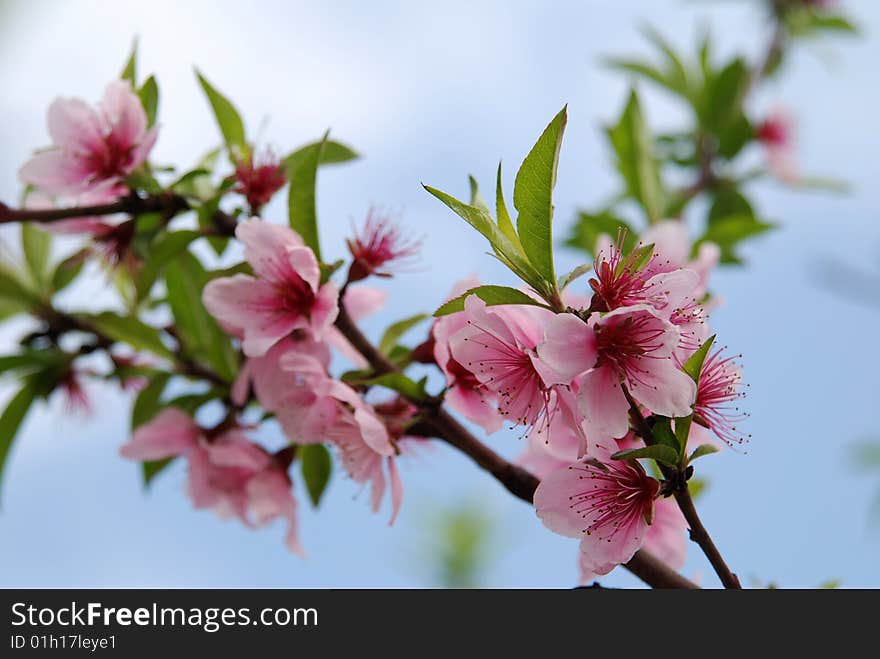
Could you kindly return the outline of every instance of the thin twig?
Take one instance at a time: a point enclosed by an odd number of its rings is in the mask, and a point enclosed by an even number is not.
[[[741,585],[736,575],[730,570],[700,519],[692,500],[685,476],[681,471],[658,463],[664,477],[674,485],[673,494],[689,526],[691,540],[700,546],[725,588],[740,589]],[[646,445],[650,446],[656,443],[653,431],[626,386],[622,384],[621,387],[630,407],[630,416],[636,431],[642,438]]]

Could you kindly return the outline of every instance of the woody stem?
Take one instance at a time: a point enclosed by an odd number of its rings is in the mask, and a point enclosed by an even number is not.
[[[675,485],[673,495],[689,526],[691,540],[700,546],[725,588],[732,589],[740,589],[741,585],[735,573],[730,570],[707,530],[702,523],[693,502],[685,475],[680,471],[657,462],[665,478]],[[648,446],[656,443],[652,428],[643,415],[637,403],[628,390],[622,383],[621,387],[630,407],[630,416],[636,431]]]

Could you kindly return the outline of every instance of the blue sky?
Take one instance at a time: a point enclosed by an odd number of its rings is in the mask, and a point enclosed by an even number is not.
[[[0,200],[17,198],[16,170],[32,149],[45,144],[44,110],[57,94],[95,99],[121,67],[134,34],[140,35],[142,71],[155,71],[161,87],[161,134],[153,160],[188,165],[219,139],[190,69],[194,64],[237,103],[252,134],[282,151],[320,136],[327,127],[366,156],[355,164],[321,172],[318,193],[324,251],[341,257],[349,225],[375,203],[399,212],[405,224],[424,237],[424,268],[385,284],[392,296],[385,320],[431,310],[459,276],[477,272],[486,281],[513,284],[470,229],[420,188],[420,180],[464,196],[468,172],[489,186],[500,158],[511,175],[537,135],[565,102],[570,113],[556,189],[557,235],[563,235],[579,205],[595,205],[616,191],[599,124],[618,113],[628,81],[599,67],[600,56],[647,51],[637,25],[649,21],[682,47],[692,45],[700,25],[712,25],[721,53],[741,48],[754,55],[765,30],[755,3],[634,1],[628,2],[445,2],[441,7],[425,3],[51,2],[6,3],[0,73],[8,82],[0,106],[6,128],[0,166]],[[843,178],[853,186],[849,196],[794,192],[769,183],[753,187],[760,211],[784,227],[745,249],[749,267],[716,272],[712,287],[726,302],[712,319],[721,341],[744,354],[753,440],[747,456],[727,452],[700,461],[712,484],[698,502],[704,521],[743,582],[808,587],[836,577],[847,586],[880,586],[876,562],[880,533],[867,514],[876,483],[852,470],[851,445],[875,431],[877,353],[869,347],[876,334],[877,311],[823,285],[824,267],[831,261],[877,272],[876,154],[880,152],[880,133],[876,128],[879,4],[842,2],[863,26],[863,37],[813,44],[796,51],[785,77],[756,99],[756,110],[783,104],[798,117],[798,160],[806,172]],[[280,526],[255,533],[191,508],[184,496],[184,469],[172,469],[145,495],[135,465],[117,458],[117,447],[127,439],[129,401],[109,389],[97,388],[92,418],[71,420],[56,404],[31,413],[7,463],[0,521],[0,586],[426,586],[434,583],[424,560],[432,545],[431,512],[447,502],[480,501],[500,529],[485,585],[566,587],[575,584],[576,544],[545,531],[530,508],[515,500],[464,458],[441,444],[402,470],[407,494],[398,524],[387,528],[387,511],[374,516],[352,483],[337,473],[319,512],[302,503],[301,538],[310,556],[304,562],[284,551]],[[648,120],[655,126],[674,126],[680,109],[646,88]],[[704,559],[691,547],[685,574],[716,584]],[[512,433],[492,437],[490,443],[507,456],[517,455],[522,442]],[[635,579],[620,569],[604,580],[610,585],[635,585]],[[579,255],[560,247],[559,261],[576,266]],[[283,223],[284,208],[275,204],[264,216]],[[96,290],[86,285],[68,304],[90,298]],[[3,328],[0,340],[7,349],[15,328]],[[15,240],[15,229],[2,228],[3,241]],[[382,328],[377,321],[366,324],[375,337]]]

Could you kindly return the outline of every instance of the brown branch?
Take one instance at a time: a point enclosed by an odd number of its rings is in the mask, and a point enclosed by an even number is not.
[[[658,463],[663,475],[673,486],[673,494],[689,526],[691,540],[700,546],[725,588],[740,589],[741,585],[737,577],[727,565],[708,532],[703,525],[693,503],[687,483],[686,475],[680,470]],[[656,443],[653,431],[626,386],[622,384],[621,388],[630,406],[630,417],[636,431],[642,438],[646,445],[652,445]]]
[[[674,491],[674,496],[690,528],[690,539],[700,546],[725,588],[732,589],[741,589],[741,585],[737,576],[727,565],[708,532],[703,525],[694,505],[689,489],[685,482],[685,486]]]
[[[442,407],[432,403],[428,405],[422,404],[426,422],[435,432],[438,437],[468,456],[494,477],[511,493],[531,505],[539,479],[528,471],[508,461],[480,441]],[[647,551],[639,550],[624,566],[643,581],[654,588],[697,589],[697,585],[683,577]],[[367,360],[377,374],[399,372],[398,368],[366,338],[341,305],[335,325],[347,339]]]
[[[135,215],[154,212],[163,213],[168,219],[193,208],[184,196],[168,192],[158,194],[142,197],[134,193],[110,203],[94,205],[44,209],[14,209],[0,202],[0,224],[22,222],[54,222],[74,218],[120,214]],[[236,220],[231,216],[219,210],[214,213],[212,219],[218,234],[230,236],[234,235]]]
[[[62,312],[50,307],[47,307],[38,311],[39,316],[48,323],[53,332],[60,333],[71,331],[76,331],[93,335],[97,340],[96,348],[107,350],[117,342],[102,332],[96,327],[87,321],[76,316]],[[181,375],[204,380],[223,388],[228,388],[231,384],[217,373],[177,351],[174,356],[174,364],[175,372]]]

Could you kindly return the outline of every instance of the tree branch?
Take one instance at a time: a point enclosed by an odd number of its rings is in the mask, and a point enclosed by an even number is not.
[[[135,215],[154,212],[165,213],[169,218],[193,208],[185,197],[169,192],[163,193],[142,197],[134,193],[109,203],[96,205],[43,209],[13,209],[0,201],[0,224],[20,222],[39,222],[46,223],[75,218],[120,214]],[[234,235],[236,220],[225,212],[217,210],[213,216],[214,226],[221,235]]]
[[[528,471],[508,461],[480,441],[442,407],[434,405],[422,405],[425,420],[441,439],[470,457],[474,462],[493,476],[511,493],[531,505],[539,479]],[[624,566],[647,584],[655,588],[697,589],[697,585],[683,577],[645,550],[639,550]],[[345,337],[367,360],[377,374],[400,371],[363,334],[345,310],[341,304],[336,326]]]
[[[685,476],[681,471],[666,466],[657,462],[665,478],[672,483],[674,487],[673,494],[689,526],[691,540],[700,546],[725,588],[740,589],[741,585],[736,575],[730,570],[701,521],[692,500]],[[626,386],[622,384],[621,388],[630,406],[630,417],[635,428],[647,446],[656,444],[653,431]]]

